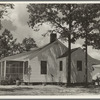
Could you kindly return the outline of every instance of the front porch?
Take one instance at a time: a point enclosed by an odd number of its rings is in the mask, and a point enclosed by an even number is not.
[[[14,80],[18,79],[22,81],[23,81],[24,74],[26,74],[28,69],[28,61],[19,61],[11,60],[8,60],[0,62],[0,81],[3,80],[11,79]]]

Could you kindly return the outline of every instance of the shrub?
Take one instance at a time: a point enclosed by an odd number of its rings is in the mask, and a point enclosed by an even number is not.
[[[8,79],[3,79],[5,80],[1,80],[1,85],[14,85],[15,84],[15,80],[11,79],[7,80]]]
[[[8,81],[6,80],[1,80],[1,85],[8,85]]]

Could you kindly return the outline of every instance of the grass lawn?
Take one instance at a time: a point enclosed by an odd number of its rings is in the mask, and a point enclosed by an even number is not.
[[[1,84],[0,89],[0,94],[1,96],[5,95],[9,96],[8,95],[12,96],[17,95],[30,95],[35,96],[40,95],[44,96],[42,95],[100,95],[100,89],[99,85],[98,87],[90,87],[86,88],[81,86],[79,87],[69,87],[65,88],[67,87],[62,87],[54,85],[45,85],[47,86],[40,85],[26,86],[25,85],[21,86],[22,85],[18,86],[15,85],[3,86]]]

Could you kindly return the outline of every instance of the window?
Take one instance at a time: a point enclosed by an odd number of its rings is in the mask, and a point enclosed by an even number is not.
[[[82,61],[77,61],[77,69],[78,71],[82,71]]]
[[[47,61],[41,61],[41,74],[47,74]]]
[[[62,71],[63,69],[63,62],[61,60],[59,63],[59,70]]]

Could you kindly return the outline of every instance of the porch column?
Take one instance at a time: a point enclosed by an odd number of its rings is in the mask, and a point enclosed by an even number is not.
[[[2,78],[2,61],[1,63],[1,80]]]
[[[28,69],[30,65],[30,60],[28,58]]]
[[[4,61],[4,80],[6,77],[6,61]]]

